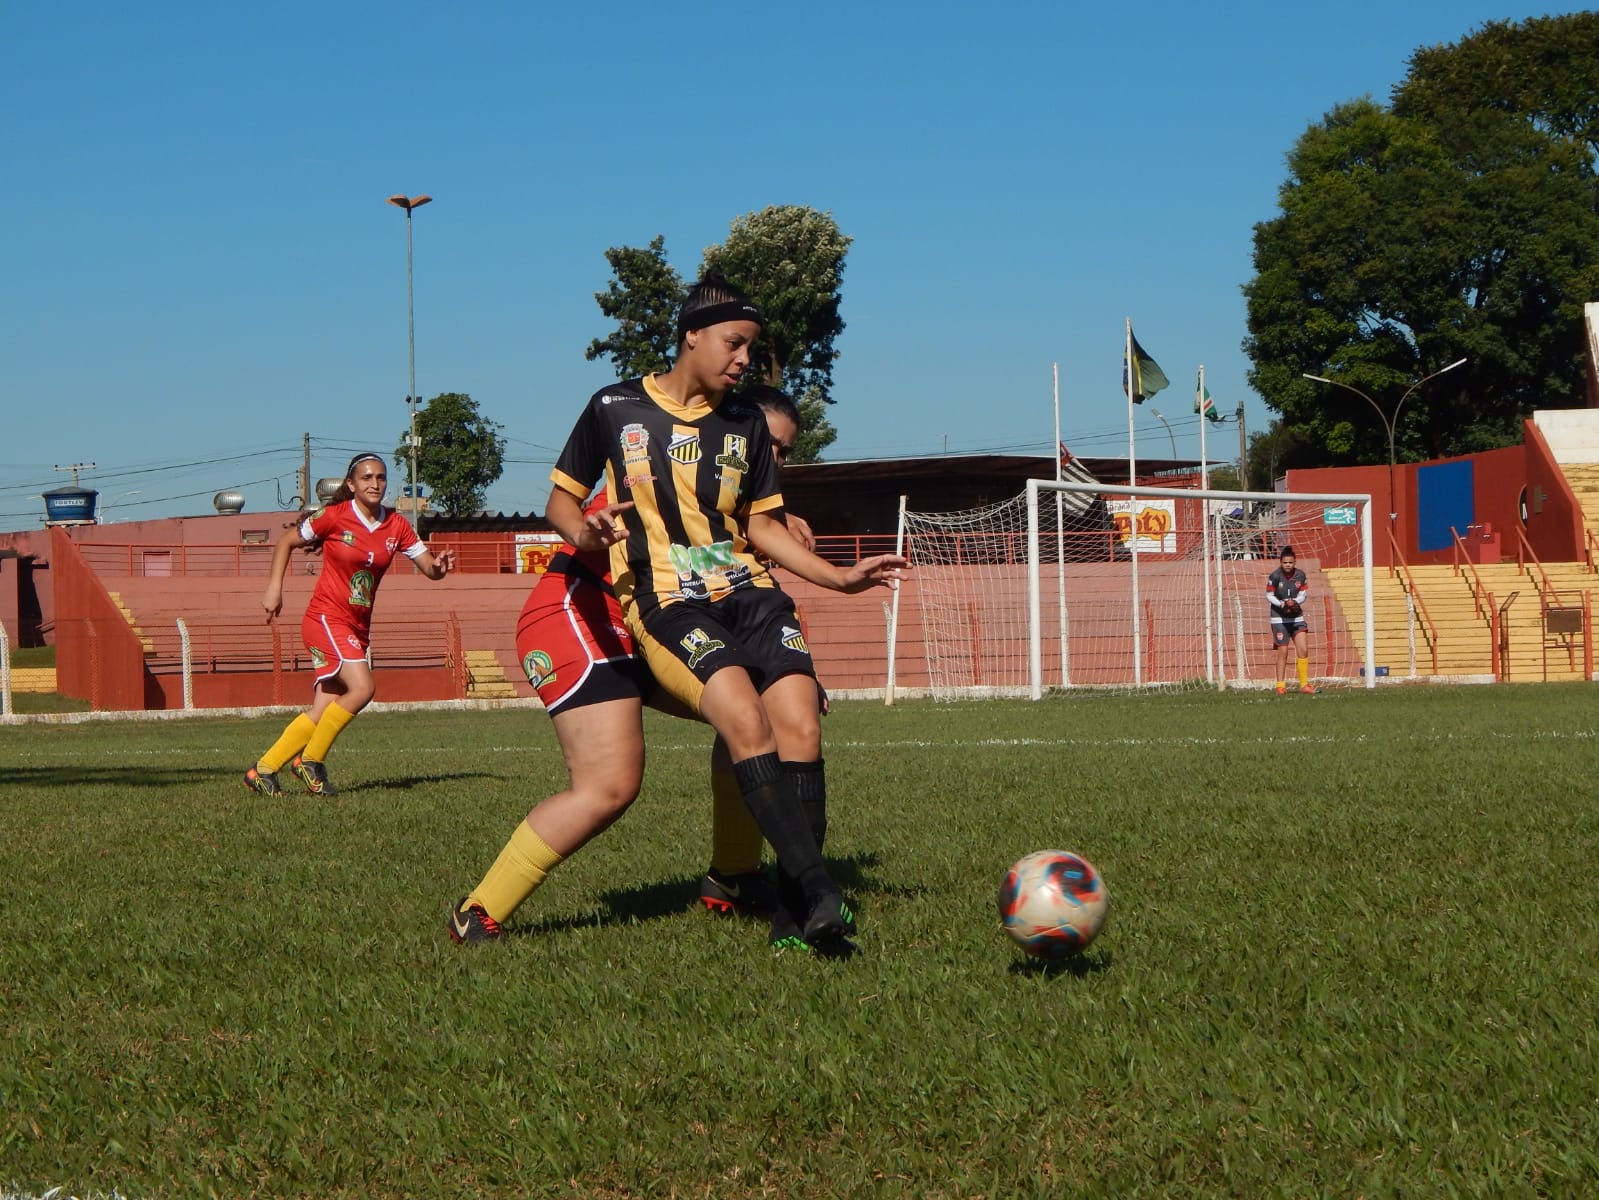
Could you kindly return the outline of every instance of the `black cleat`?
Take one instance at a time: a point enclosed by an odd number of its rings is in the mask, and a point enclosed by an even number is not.
[[[470,897],[464,897],[452,910],[447,926],[451,938],[457,943],[479,943],[497,941],[504,936],[501,927],[480,904],[469,903]]]
[[[245,785],[253,792],[265,796],[277,796],[282,794],[282,788],[275,772],[260,772],[257,767],[253,766],[245,772],[243,777]]]
[[[813,946],[835,942],[854,934],[856,930],[855,915],[840,893],[835,890],[828,890],[817,894],[812,902],[800,935],[805,942]]]
[[[305,759],[297,754],[289,765],[291,771],[304,785],[307,791],[314,795],[330,796],[338,794],[338,790],[331,782],[328,777],[325,764],[320,761]]]
[[[701,881],[700,900],[711,912],[762,915],[773,913],[777,906],[776,889],[769,879],[758,871],[729,875],[711,868]]]

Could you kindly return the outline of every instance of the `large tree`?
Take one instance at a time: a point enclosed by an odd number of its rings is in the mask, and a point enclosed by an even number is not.
[[[682,279],[666,258],[663,236],[657,235],[646,248],[616,247],[604,252],[614,275],[606,291],[594,294],[602,313],[617,324],[607,337],[593,340],[584,355],[588,361],[609,356],[619,379],[628,379],[668,370],[676,347],[675,320],[686,291]]]
[[[788,391],[799,403],[805,427],[789,461],[814,462],[837,435],[825,416],[826,406],[831,404],[832,369],[838,353],[834,345],[845,327],[840,312],[844,261],[852,239],[842,233],[831,215],[806,206],[773,206],[734,219],[726,242],[705,249],[701,271],[716,267],[746,290],[762,309],[764,326],[754,352],[763,381]]]
[[[1457,68],[1477,80],[1485,37],[1517,63],[1517,37],[1526,34],[1526,56],[1548,58],[1551,27],[1543,21],[1519,27],[1494,26],[1456,46],[1419,51],[1391,109],[1366,98],[1337,106],[1300,138],[1288,156],[1289,177],[1279,192],[1280,215],[1255,227],[1255,277],[1246,286],[1252,385],[1281,416],[1281,467],[1386,462],[1389,422],[1395,417],[1396,456],[1409,459],[1470,452],[1520,441],[1522,420],[1535,409],[1572,406],[1583,401],[1582,304],[1599,295],[1599,203],[1590,142],[1570,130],[1584,126],[1560,96],[1591,97],[1599,87],[1599,70],[1589,76],[1586,93],[1563,80],[1536,100],[1524,93],[1510,109],[1493,102],[1494,86],[1479,79],[1475,90],[1450,83]],[[1596,36],[1594,23],[1552,18],[1561,37]],[[1413,391],[1411,385],[1461,357],[1468,365]],[[1332,378],[1371,397],[1303,379],[1304,372]],[[1571,53],[1567,62],[1599,64],[1599,55]],[[1534,87],[1536,70],[1517,76]]]
[[[499,432],[502,426],[484,417],[468,394],[446,393],[435,396],[416,411],[416,426],[420,444],[417,454],[417,480],[431,488],[433,507],[449,515],[461,515],[482,509],[486,491],[502,474],[505,441]],[[394,460],[403,467],[410,459],[404,434]]]
[[[761,380],[786,389],[800,407],[803,427],[790,462],[814,462],[838,434],[825,412],[831,402],[832,366],[838,354],[835,344],[844,327],[840,312],[843,265],[851,239],[841,233],[832,215],[802,206],[774,206],[734,219],[727,240],[705,250],[700,273],[714,266],[745,290],[762,310],[766,326],[754,349],[753,371]],[[620,379],[666,369],[676,345],[675,316],[683,294],[682,280],[666,261],[663,238],[657,236],[646,249],[619,247],[605,252],[614,276],[606,292],[595,294],[603,313],[618,324],[611,334],[590,344],[587,358],[610,357]]]

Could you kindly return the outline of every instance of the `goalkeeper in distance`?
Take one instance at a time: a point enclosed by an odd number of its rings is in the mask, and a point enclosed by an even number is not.
[[[1309,681],[1308,641],[1303,605],[1309,589],[1306,574],[1297,567],[1294,549],[1288,545],[1281,550],[1278,568],[1268,576],[1266,592],[1271,609],[1270,621],[1276,657],[1275,692],[1280,695],[1286,694],[1286,667],[1290,647],[1296,652],[1297,679],[1300,693],[1315,694]]]

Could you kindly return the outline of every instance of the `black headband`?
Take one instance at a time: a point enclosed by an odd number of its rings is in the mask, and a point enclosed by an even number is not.
[[[678,322],[679,339],[687,332],[730,321],[745,320],[763,324],[760,309],[748,301],[731,300],[710,305],[692,312],[680,315]]]

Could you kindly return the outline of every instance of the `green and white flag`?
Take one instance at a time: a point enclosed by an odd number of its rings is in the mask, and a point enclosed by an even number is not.
[[[1221,416],[1204,382],[1203,371],[1201,370],[1196,385],[1195,412],[1214,422],[1219,421]]]

